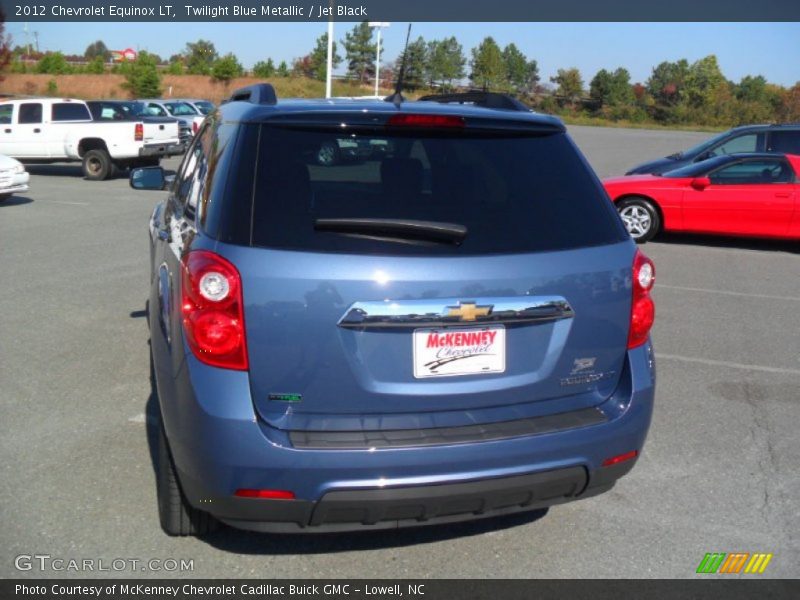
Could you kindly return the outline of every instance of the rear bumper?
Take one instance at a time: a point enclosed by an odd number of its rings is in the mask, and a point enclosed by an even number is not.
[[[185,150],[184,144],[180,143],[171,143],[167,144],[150,144],[146,145],[139,150],[139,156],[144,158],[147,157],[173,156],[183,154]]]
[[[495,517],[541,509],[573,500],[592,497],[611,489],[618,478],[632,469],[635,459],[626,463],[607,468],[588,485],[587,470],[582,467],[572,467],[518,476],[439,485],[333,491],[326,494],[318,501],[296,500],[269,500],[230,498],[215,502],[214,513],[218,519],[236,528],[264,532],[287,533],[315,533],[389,529],[441,524]]]
[[[610,489],[617,479],[632,469],[635,459],[609,467],[600,466],[605,459],[634,450],[641,452],[652,415],[655,375],[650,344],[629,352],[625,371],[617,391],[597,408],[605,414],[604,422],[544,433],[475,442],[394,448],[341,449],[301,448],[276,443],[267,425],[258,420],[253,410],[247,374],[206,367],[187,354],[170,394],[161,396],[162,414],[183,490],[191,504],[236,527],[262,531],[307,532],[390,528],[466,520],[531,510],[592,496]],[[291,490],[297,500],[270,500],[234,497],[238,488]]]

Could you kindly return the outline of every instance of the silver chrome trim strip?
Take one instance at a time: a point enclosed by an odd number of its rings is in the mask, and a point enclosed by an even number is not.
[[[533,297],[494,298],[480,298],[473,300],[448,299],[356,302],[349,307],[337,324],[340,327],[353,329],[374,328],[442,327],[520,323],[534,323],[547,322],[575,317],[574,311],[565,298],[558,296],[537,296]],[[466,304],[483,312],[488,308],[487,315],[470,315],[467,309],[467,318],[458,314],[450,316],[450,312],[460,313]]]

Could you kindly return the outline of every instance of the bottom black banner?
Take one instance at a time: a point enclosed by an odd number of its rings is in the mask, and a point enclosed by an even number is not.
[[[742,580],[467,580],[233,580],[45,580],[1,580],[0,585],[0,598],[19,598],[129,600],[175,599],[182,600],[202,598],[240,600],[385,600],[399,598],[414,600],[468,600],[472,599],[515,600],[562,598],[598,600],[604,598],[655,597],[659,599],[752,598],[762,600],[800,597],[800,580],[749,579]]]

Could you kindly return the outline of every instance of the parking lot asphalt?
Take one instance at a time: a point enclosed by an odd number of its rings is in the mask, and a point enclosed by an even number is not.
[[[76,165],[32,166],[31,192],[0,204],[0,468],[0,577],[182,576],[205,577],[478,577],[691,577],[706,552],[766,552],[775,554],[764,576],[800,577],[800,445],[797,433],[800,422],[800,244],[671,236],[642,247],[657,265],[655,344],[659,375],[655,415],[643,456],[632,473],[605,495],[553,508],[545,515],[519,516],[457,525],[345,535],[275,536],[224,529],[203,540],[168,538],[159,528],[151,454],[156,410],[148,374],[148,336],[144,310],[148,287],[147,218],[162,194],[132,191],[124,178],[100,183],[84,181]],[[708,135],[682,132],[572,127],[570,132],[601,176],[620,174],[634,163],[688,147]],[[184,559],[193,561],[193,570],[180,572],[150,570],[96,571],[16,570],[15,556],[39,554],[56,558],[101,561],[108,568],[114,559]]]

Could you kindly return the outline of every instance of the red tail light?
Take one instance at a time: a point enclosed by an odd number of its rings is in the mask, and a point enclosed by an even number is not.
[[[632,304],[628,345],[629,349],[635,348],[647,342],[650,330],[654,322],[655,312],[654,302],[650,296],[650,292],[655,282],[655,268],[653,263],[650,259],[637,249],[632,270]]]
[[[291,491],[283,490],[253,489],[237,489],[234,496],[249,498],[272,499],[281,499],[286,500],[295,498],[295,494]]]
[[[197,122],[193,120],[192,127],[193,134],[196,134],[199,128]]]
[[[144,137],[144,131],[143,124],[141,123],[136,123],[135,126],[135,141],[143,141]]]
[[[422,127],[457,128],[462,128],[466,125],[464,118],[459,116],[445,115],[409,114],[395,114],[390,117],[387,124],[391,126]]]
[[[199,250],[190,252],[183,258],[182,293],[181,299],[184,329],[187,341],[193,353],[200,361],[213,366],[238,370],[248,370],[241,279],[237,270],[230,262],[213,252]]]

